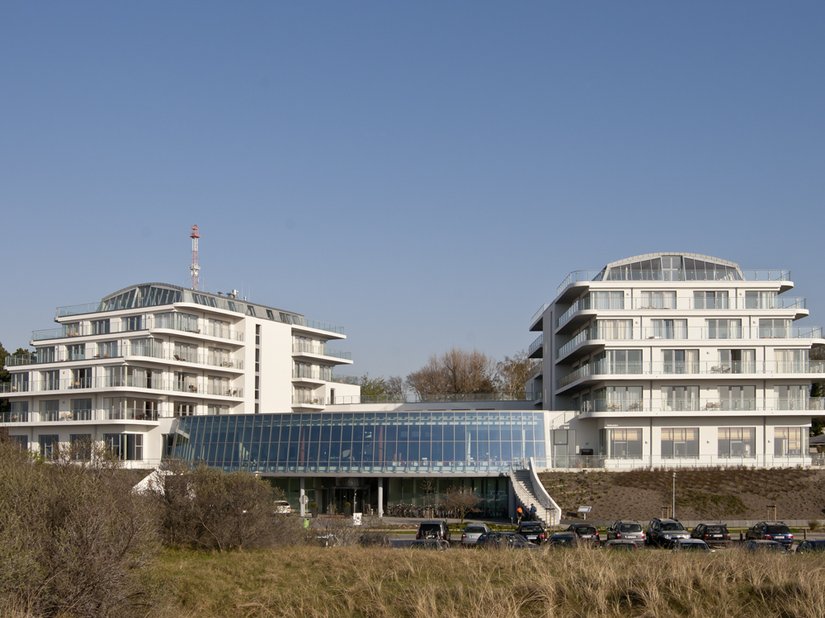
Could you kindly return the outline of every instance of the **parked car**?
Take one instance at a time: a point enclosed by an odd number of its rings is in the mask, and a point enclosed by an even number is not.
[[[576,547],[579,543],[579,537],[574,531],[563,531],[554,533],[551,535],[548,542],[551,547]]]
[[[425,520],[420,523],[416,536],[416,540],[429,539],[438,539],[450,542],[450,533],[448,525],[445,520]]]
[[[607,529],[606,536],[606,540],[628,540],[637,543],[645,543],[646,535],[642,528],[641,524],[635,521],[620,520],[615,522]]]
[[[691,551],[710,552],[714,551],[704,540],[695,538],[686,538],[684,539],[680,538],[674,540],[672,543],[672,549],[675,551]]]
[[[669,547],[678,539],[685,539],[690,538],[690,534],[681,523],[677,519],[655,518],[650,521],[647,531],[647,544],[652,546]]]
[[[276,514],[292,514],[291,504],[286,500],[274,500],[273,512]]]
[[[691,538],[700,539],[712,547],[724,547],[730,544],[731,539],[726,524],[722,523],[699,523],[693,529],[691,533]]]
[[[536,544],[529,541],[523,536],[514,532],[491,532],[480,536],[475,546],[485,549],[535,549],[539,547]]]
[[[758,552],[767,551],[786,552],[788,551],[788,547],[782,543],[772,540],[766,540],[752,539],[745,542],[745,549],[748,551]]]
[[[825,551],[825,540],[804,540],[796,547],[796,552],[802,553],[811,552],[816,552]]]
[[[538,545],[540,545],[547,540],[547,534],[544,525],[538,521],[522,521],[517,528],[516,532],[524,537],[529,541]]]
[[[783,522],[768,522],[764,521],[756,524],[747,530],[746,535],[746,540],[770,540],[778,542],[789,548],[793,544],[794,536],[787,525]]]
[[[451,545],[447,541],[437,538],[424,538],[413,540],[408,547],[412,549],[434,550],[439,551],[449,549]]]
[[[583,523],[575,523],[568,526],[567,531],[574,532],[579,540],[598,544],[600,541],[600,535],[596,527],[591,524]]]
[[[462,533],[461,542],[462,546],[474,546],[481,535],[489,533],[490,531],[489,527],[485,524],[481,523],[471,523],[466,525]]]
[[[627,539],[612,539],[606,541],[603,546],[604,548],[612,550],[618,550],[633,551],[638,549],[639,543],[633,540]]]

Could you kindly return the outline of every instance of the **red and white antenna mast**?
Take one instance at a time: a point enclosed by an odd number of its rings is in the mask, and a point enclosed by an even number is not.
[[[198,252],[199,230],[198,225],[192,225],[190,237],[192,240],[192,263],[190,269],[192,280],[192,290],[198,290],[199,284],[199,275],[200,269]]]

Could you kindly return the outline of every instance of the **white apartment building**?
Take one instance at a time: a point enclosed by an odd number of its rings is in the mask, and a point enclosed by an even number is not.
[[[126,287],[90,305],[57,308],[57,328],[33,332],[31,354],[23,357],[9,356],[5,364],[12,382],[0,385],[0,396],[9,400],[11,410],[0,419],[12,438],[48,459],[67,446],[76,459],[88,458],[93,445],[106,447],[134,468],[156,465],[165,450],[164,439],[174,418],[196,415],[249,414],[319,410],[336,401],[359,402],[359,386],[335,382],[332,368],[353,363],[347,354],[329,349],[328,343],[346,339],[340,328],[308,321],[303,315],[238,299],[238,293],[214,294],[162,283],[148,283]]]
[[[597,272],[574,271],[561,283],[554,300],[535,313],[529,329],[541,333],[529,348],[529,356],[542,359],[531,382],[540,408],[572,411],[558,414],[552,424],[550,467],[591,466],[614,468],[661,466],[774,466],[809,465],[808,434],[812,415],[823,414],[823,399],[811,397],[812,382],[825,380],[824,363],[809,360],[812,347],[825,345],[821,328],[794,326],[795,321],[808,316],[805,300],[785,294],[794,287],[787,270],[745,272],[735,263],[713,257],[686,253],[652,253],[612,262]]]

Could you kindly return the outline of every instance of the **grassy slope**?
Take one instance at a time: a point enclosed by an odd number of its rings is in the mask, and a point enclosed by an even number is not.
[[[228,616],[235,618],[275,616],[298,617],[478,617],[611,616],[761,616],[774,615],[806,617],[825,616],[825,556],[748,555],[736,550],[707,555],[688,555],[656,550],[627,554],[605,550],[519,551],[452,550],[441,552],[389,549],[296,547],[263,551],[220,554],[166,552],[148,577],[147,585],[165,592],[153,618]]]
[[[680,519],[765,519],[770,505],[777,505],[777,517],[781,519],[799,519],[806,520],[825,519],[825,471],[794,469],[760,470],[745,469],[697,469],[677,471],[677,513]],[[539,474],[543,484],[565,512],[575,512],[579,505],[591,505],[593,509],[589,518],[598,521],[609,521],[621,518],[644,520],[661,515],[662,507],[671,505],[672,471],[658,470],[640,470],[625,472],[551,472]]]

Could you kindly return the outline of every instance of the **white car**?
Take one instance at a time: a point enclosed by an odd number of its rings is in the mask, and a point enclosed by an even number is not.
[[[292,508],[287,500],[275,500],[273,512],[276,514],[292,514]]]

